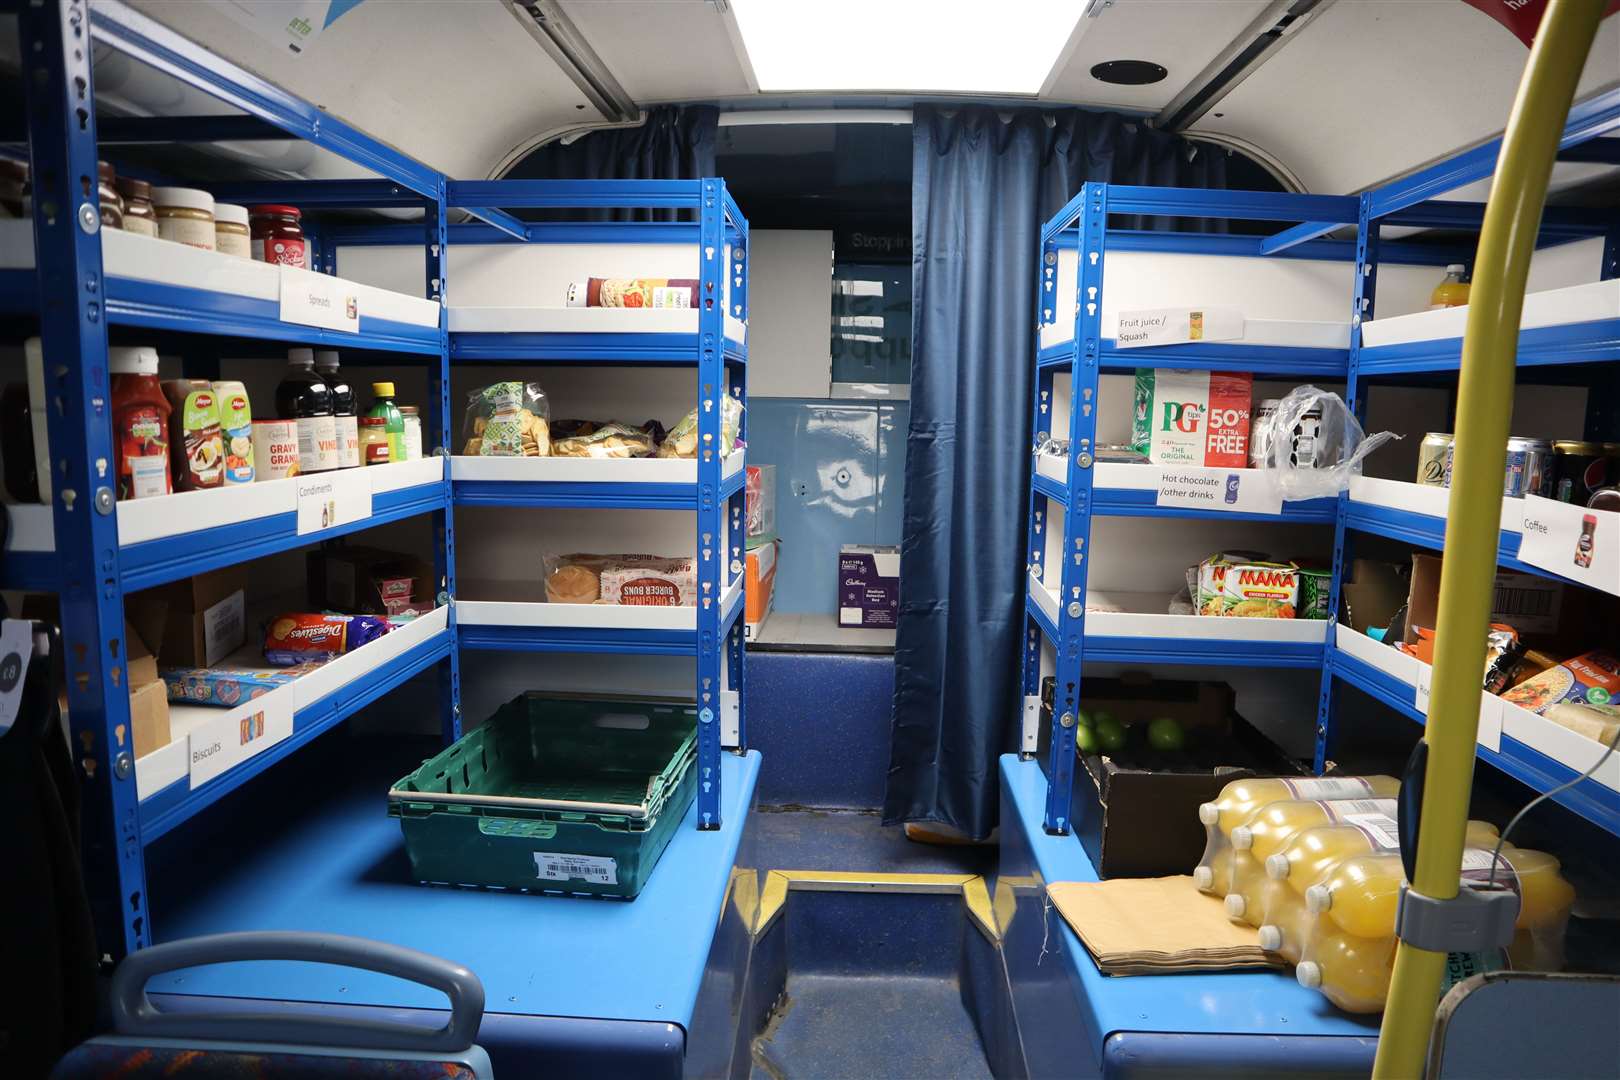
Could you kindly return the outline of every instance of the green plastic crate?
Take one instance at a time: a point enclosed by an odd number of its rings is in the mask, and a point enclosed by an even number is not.
[[[548,695],[532,692],[512,700],[474,730],[391,787],[388,814],[399,818],[415,877],[423,882],[633,898],[641,891],[693,799],[696,788],[696,706],[678,699]]]

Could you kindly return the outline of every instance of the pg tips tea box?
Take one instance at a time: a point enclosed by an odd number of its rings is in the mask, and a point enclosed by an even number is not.
[[[1131,445],[1156,464],[1237,468],[1247,467],[1252,381],[1250,374],[1174,369],[1136,369]]]

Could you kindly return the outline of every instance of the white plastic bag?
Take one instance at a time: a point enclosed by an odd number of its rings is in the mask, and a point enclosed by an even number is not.
[[[1280,402],[1275,413],[1250,434],[1259,441],[1268,479],[1285,500],[1301,500],[1334,496],[1348,488],[1352,476],[1360,474],[1362,459],[1396,435],[1386,431],[1367,436],[1346,403],[1336,394],[1308,385],[1294,388]]]

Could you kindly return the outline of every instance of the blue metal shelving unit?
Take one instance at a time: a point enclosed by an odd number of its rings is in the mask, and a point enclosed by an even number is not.
[[[654,243],[692,246],[699,264],[699,303],[692,332],[452,332],[448,352],[452,364],[551,363],[693,367],[700,412],[696,480],[689,483],[596,483],[583,481],[454,479],[452,500],[458,505],[557,508],[681,510],[694,512],[699,591],[692,629],[481,623],[470,616],[458,633],[466,648],[512,651],[694,656],[696,663],[694,695],[699,714],[697,826],[707,831],[721,828],[721,756],[724,749],[746,749],[743,589],[745,466],[727,475],[720,453],[722,394],[746,401],[746,342],[726,337],[726,316],[746,324],[748,224],[719,177],[690,181],[451,181],[448,204],[504,219],[510,227],[466,226],[452,229],[449,243]],[[520,222],[509,210],[656,207],[690,212],[693,222],[556,224]],[[344,235],[343,242],[386,243],[390,232]],[[746,410],[738,437],[746,441]]]
[[[1064,511],[1056,596],[1028,594],[1022,686],[1027,752],[1037,706],[1043,640],[1055,647],[1057,696],[1053,711],[1044,826],[1049,833],[1068,832],[1075,758],[1074,734],[1084,662],[1232,665],[1321,669],[1314,766],[1325,769],[1334,743],[1340,685],[1355,685],[1421,723],[1414,688],[1335,646],[1340,591],[1356,532],[1370,532],[1436,551],[1443,546],[1445,519],[1349,498],[1285,504],[1281,516],[1234,515],[1157,507],[1153,491],[1109,486],[1093,458],[1099,373],[1149,367],[1247,371],[1259,376],[1345,380],[1347,402],[1364,418],[1368,379],[1444,376],[1460,367],[1460,339],[1364,347],[1361,324],[1373,315],[1379,265],[1441,265],[1472,260],[1472,247],[1449,243],[1380,242],[1380,225],[1477,230],[1483,218],[1483,205],[1434,201],[1437,196],[1490,175],[1500,146],[1494,141],[1357,198],[1089,185],[1042,229],[1039,324],[1054,322],[1059,250],[1077,249],[1079,266],[1073,340],[1036,349],[1035,432],[1051,432],[1054,375],[1070,375],[1070,449],[1063,481],[1032,470],[1027,570],[1040,579],[1046,557],[1048,518],[1054,506]],[[1325,643],[1111,636],[1086,630],[1085,592],[1092,519],[1098,516],[1155,516],[1331,524],[1334,528],[1330,622]],[[1104,268],[1109,250],[1180,254],[1354,261],[1349,350],[1200,343],[1120,350],[1101,333]],[[1528,329],[1521,334],[1520,366],[1530,369],[1575,363],[1606,374],[1620,365],[1620,318]],[[1602,278],[1620,277],[1620,215],[1552,208],[1541,222],[1540,246],[1604,236]],[[1125,214],[1300,222],[1267,238],[1108,229],[1109,216]],[[1541,792],[1574,776],[1576,771],[1504,733],[1499,752],[1481,748],[1480,757]],[[1564,137],[1566,149],[1620,127],[1620,91],[1609,91],[1575,108]],[[1620,836],[1620,794],[1590,779],[1558,801]],[[1586,434],[1615,438],[1613,405],[1594,400]],[[1518,535],[1504,531],[1499,552],[1502,567],[1556,577],[1518,560]],[[1353,242],[1321,238],[1347,226],[1357,227]]]
[[[449,476],[378,494],[370,520],[299,536],[292,512],[250,519],[235,527],[212,526],[146,542],[120,544],[118,509],[106,466],[114,457],[107,403],[108,326],[218,338],[301,343],[389,353],[426,366],[432,388],[430,436],[449,446],[448,337],[442,303],[446,178],[114,0],[46,0],[10,6],[18,11],[33,189],[35,270],[0,273],[0,311],[37,327],[47,361],[48,392],[61,407],[51,413],[48,433],[55,497],[47,512],[52,550],[6,554],[0,574],[4,586],[58,592],[66,641],[68,702],[84,797],[84,856],[102,951],[111,961],[154,940],[147,905],[145,846],[415,674],[438,672],[445,739],[460,735],[454,614],[454,541]],[[444,626],[391,661],[297,711],[292,735],[221,776],[193,788],[184,777],[139,800],[122,663],[125,594],[203,571],[309,545],[380,523],[424,515],[433,518],[439,604],[448,607]],[[275,301],[105,275],[96,188],[98,136],[92,54],[106,47],[162,71],[245,112],[242,118],[125,118],[110,123],[113,137],[99,146],[111,157],[122,142],[209,141],[225,128],[255,128],[311,142],[378,173],[381,181],[258,185],[271,200],[305,206],[406,206],[426,208],[426,226],[409,226],[411,242],[427,247],[429,271],[424,296],[438,304],[437,326],[397,323],[361,315],[359,333],[341,333],[282,322]]]

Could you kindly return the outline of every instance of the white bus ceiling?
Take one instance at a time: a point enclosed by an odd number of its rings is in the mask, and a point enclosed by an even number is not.
[[[1247,146],[1308,192],[1356,192],[1497,134],[1511,101],[1527,51],[1505,28],[1459,0],[1326,0],[1294,23],[1249,72],[1203,109],[1186,130]],[[190,0],[135,0],[135,6],[213,49],[453,176],[488,177],[548,134],[609,121],[531,33],[532,17],[504,0],[413,2],[363,0],[294,55],[212,6]],[[1297,0],[1073,0],[1087,7],[1036,97],[1005,96],[1007,104],[1083,105],[1168,119],[1238,44],[1302,6]],[[564,15],[634,106],[712,101],[730,109],[904,106],[940,95],[760,94],[726,0],[546,0]],[[107,96],[132,112],[176,113],[149,72],[145,83],[110,62],[102,74]],[[1609,19],[1601,28],[1579,87],[1582,98],[1620,83],[1620,19]],[[349,174],[303,144],[240,146],[272,170],[324,176]],[[1093,65],[1122,58],[1163,64],[1168,77],[1147,85],[1110,85],[1091,76]],[[1564,164],[1554,183],[1569,188],[1611,168]],[[997,19],[1000,5],[977,4],[981,19]]]

